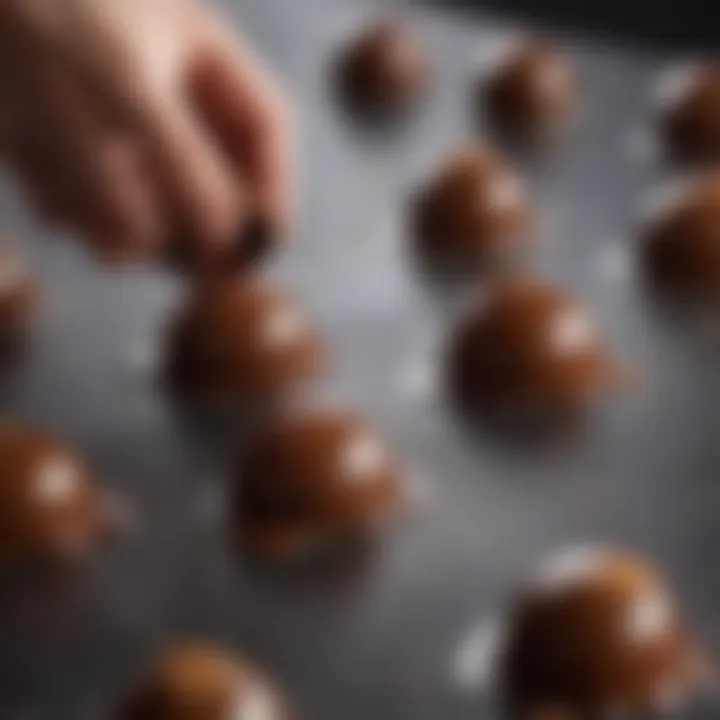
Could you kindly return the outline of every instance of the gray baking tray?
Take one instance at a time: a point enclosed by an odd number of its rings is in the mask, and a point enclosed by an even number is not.
[[[100,555],[68,592],[24,600],[0,621],[0,717],[4,720],[74,720],[98,717],[121,687],[162,643],[184,636],[211,638],[248,656],[275,678],[306,720],[426,720],[493,717],[485,696],[461,691],[453,680],[453,659],[460,641],[477,621],[494,615],[517,580],[545,553],[568,543],[602,541],[630,547],[653,558],[671,576],[699,632],[711,648],[720,640],[720,566],[714,552],[720,537],[720,442],[720,346],[711,318],[666,319],[649,305],[626,263],[637,202],[669,172],[646,151],[643,135],[655,78],[676,59],[571,35],[562,38],[581,67],[587,104],[578,133],[562,150],[541,162],[519,163],[548,219],[529,265],[571,288],[599,319],[617,356],[642,369],[645,389],[603,405],[586,435],[571,446],[542,453],[514,451],[463,431],[443,403],[417,385],[457,305],[417,278],[403,250],[403,211],[406,194],[443,154],[476,131],[468,115],[468,89],[477,57],[507,29],[482,16],[456,18],[425,10],[413,11],[438,65],[435,95],[402,130],[387,136],[368,135],[342,121],[328,94],[327,62],[334,43],[367,12],[360,5],[330,0],[226,0],[227,11],[273,62],[298,107],[299,226],[293,246],[269,269],[297,295],[327,337],[336,365],[320,391],[361,409],[386,434],[428,495],[425,504],[333,582],[283,580],[259,575],[237,561],[227,547],[221,489],[227,439],[183,424],[142,366],[179,291],[178,280],[153,271],[112,275],[96,267],[80,250],[25,220],[22,199],[8,182],[2,194],[2,228],[30,254],[45,284],[45,299],[26,357],[3,384],[2,411],[73,439],[94,461],[108,487],[126,500],[136,515],[132,534]]]

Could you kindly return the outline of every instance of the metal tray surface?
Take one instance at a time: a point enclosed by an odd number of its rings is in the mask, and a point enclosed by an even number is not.
[[[711,647],[720,643],[720,567],[713,550],[720,541],[718,469],[720,462],[720,344],[711,322],[690,318],[667,320],[649,306],[627,266],[633,219],[641,196],[670,173],[632,143],[650,115],[649,97],[656,77],[673,60],[570,36],[564,40],[581,68],[588,103],[575,139],[543,162],[520,162],[548,219],[529,266],[571,288],[594,313],[618,356],[642,369],[646,389],[606,403],[582,440],[557,452],[510,452],[488,438],[463,432],[441,400],[412,390],[414,376],[430,362],[456,309],[415,274],[403,251],[402,216],[407,192],[442,155],[475,132],[467,114],[468,86],[476,59],[505,29],[490,19],[412,9],[437,61],[437,88],[432,98],[403,129],[387,137],[371,136],[343,122],[328,93],[327,64],[332,45],[368,10],[361,5],[330,0],[225,0],[228,12],[271,60],[298,106],[299,226],[293,246],[270,268],[300,299],[327,337],[336,362],[321,391],[362,410],[382,430],[428,493],[424,506],[382,539],[381,547],[329,582],[300,582],[257,576],[228,552],[220,489],[227,441],[185,426],[139,366],[180,291],[177,279],[155,272],[111,274],[95,266],[79,249],[28,222],[17,191],[7,182],[2,195],[3,230],[21,243],[44,280],[45,300],[27,355],[2,388],[3,411],[70,438],[94,460],[106,484],[135,510],[134,532],[97,558],[62,601],[27,602],[0,621],[0,717],[6,720],[74,720],[99,717],[113,697],[161,644],[180,637],[205,637],[244,653],[274,677],[296,706],[299,718],[310,720],[426,720],[492,717],[486,699],[462,692],[452,680],[452,662],[458,643],[475,621],[495,614],[511,588],[544,553],[571,543],[597,541],[627,546],[653,558],[670,575],[699,631]]]

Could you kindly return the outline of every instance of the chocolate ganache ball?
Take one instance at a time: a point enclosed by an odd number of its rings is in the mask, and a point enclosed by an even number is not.
[[[233,473],[235,513],[240,543],[254,554],[262,556],[302,556],[332,545],[334,540],[359,534],[386,517],[401,504],[403,493],[400,469],[384,443],[353,411],[325,409],[302,410],[294,409],[276,418],[253,436],[238,458]]]
[[[24,260],[15,252],[6,247],[0,247],[0,356],[8,356],[18,349],[25,335],[31,313],[37,300],[38,292],[37,286]]]
[[[452,333],[447,350],[447,384],[451,396],[462,410],[490,414],[503,419],[539,419],[560,412],[581,410],[591,398],[605,386],[609,379],[610,364],[592,320],[563,289],[547,283],[526,278],[500,280],[471,306]]]
[[[661,105],[659,115],[659,130],[667,155],[673,160],[692,163],[716,163],[720,161],[720,62],[715,61],[688,69]]]
[[[182,397],[201,404],[218,404],[249,403],[260,400],[277,398],[318,374],[324,366],[324,349],[318,336],[295,301],[266,280],[243,273],[213,279],[199,285],[175,320],[170,331],[165,373],[170,386]]]
[[[496,128],[502,132],[520,138],[537,140],[555,135],[566,126],[577,108],[579,99],[579,82],[575,68],[571,60],[548,41],[535,37],[528,37],[512,44],[507,53],[490,73],[479,80],[477,94],[478,104],[481,109],[486,111]]]
[[[112,716],[113,720],[289,720],[290,716],[274,688],[252,668],[240,659],[212,646],[193,643],[186,643],[167,650],[157,664],[123,700]]]
[[[112,529],[108,503],[97,485],[95,476],[84,460],[71,449],[56,439],[14,423],[2,421],[0,425],[0,565],[6,566],[27,560],[75,560],[87,555]]]
[[[421,96],[429,83],[431,72],[429,59],[424,46],[409,23],[396,20],[383,20],[363,29],[342,50],[336,62],[335,71],[336,86],[341,99],[347,108],[355,113],[372,118],[396,116],[409,109]]]
[[[660,194],[664,199],[640,228],[640,238],[639,249],[642,269],[649,284],[661,293],[688,298],[720,297],[720,173],[714,172],[678,185],[673,192]]]
[[[670,594],[659,575],[641,559],[628,554],[591,548],[581,548],[561,553],[542,565],[536,577],[519,591],[511,606],[504,648],[500,655],[499,676],[506,717],[511,719],[564,718],[648,717],[674,709],[698,684],[701,678],[702,661]]]
[[[525,188],[521,178],[492,151],[483,147],[470,147],[451,156],[414,196],[411,205],[411,231],[416,253],[423,263],[440,269],[455,270],[482,269],[505,260],[514,254],[524,243],[531,225],[531,212]]]

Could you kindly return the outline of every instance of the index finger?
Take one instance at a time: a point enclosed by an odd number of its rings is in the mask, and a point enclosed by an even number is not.
[[[250,49],[228,33],[224,28],[213,26],[208,35],[193,72],[193,92],[200,111],[213,130],[219,143],[236,169],[250,186],[257,212],[269,217],[281,228],[285,228],[291,219],[292,171],[290,140],[290,113],[275,80],[266,72]]]

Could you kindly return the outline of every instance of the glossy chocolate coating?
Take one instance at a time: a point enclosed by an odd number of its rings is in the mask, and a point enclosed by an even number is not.
[[[552,559],[519,594],[512,606],[504,651],[501,655],[500,677],[507,718],[520,720],[549,717],[601,719],[618,713],[625,717],[644,717],[667,710],[697,683],[699,657],[662,581],[653,570],[634,556],[581,548]]]
[[[36,284],[22,258],[9,249],[0,247],[0,355],[8,354],[17,349],[24,336],[31,312],[37,299],[37,289]]]
[[[108,507],[97,486],[94,475],[81,458],[59,441],[19,425],[8,422],[0,422],[0,564],[5,565],[28,559],[44,559],[71,560],[87,553],[110,529]]]
[[[373,118],[399,114],[417,101],[428,83],[430,72],[429,62],[425,49],[411,27],[401,22],[384,21],[367,28],[356,36],[341,52],[335,69],[337,86],[341,99],[350,110]]]
[[[639,247],[642,265],[646,278],[655,289],[677,296],[697,298],[720,295],[720,173],[714,173],[683,186],[647,220],[640,230],[640,242]]]
[[[211,646],[195,644],[183,644],[167,651],[157,665],[121,703],[119,709],[112,715],[113,720],[245,720],[289,720],[289,716],[273,688],[250,667],[239,659]]]
[[[166,364],[166,375],[170,384],[181,396],[201,403],[218,404],[253,401],[278,396],[319,373],[324,364],[324,351],[319,338],[293,300],[265,280],[238,274],[217,278],[199,286],[187,304],[182,308],[171,329]]]
[[[606,380],[608,363],[592,322],[562,288],[530,279],[514,279],[500,282],[472,307],[456,328],[450,339],[447,360],[448,383],[451,396],[465,410],[494,413],[507,418],[522,418],[581,408]]]
[[[720,63],[716,62],[697,67],[690,75],[686,84],[679,93],[661,108],[659,119],[659,131],[669,158],[682,162],[701,163],[714,163],[720,161]]]
[[[537,139],[564,127],[576,108],[579,96],[578,81],[574,67],[569,59],[548,42],[537,38],[529,38],[512,46],[508,54],[489,75],[479,83],[478,99],[481,108],[485,108],[498,129],[516,136]]]
[[[259,554],[295,555],[328,543],[337,536],[346,536],[362,530],[391,512],[399,503],[401,494],[400,472],[381,439],[354,413],[342,410],[293,410],[275,419],[255,434],[241,453],[234,470],[234,505],[241,541]]]
[[[411,230],[417,253],[422,261],[448,270],[484,268],[506,259],[522,244],[530,226],[530,211],[523,183],[516,173],[491,151],[480,147],[473,147],[451,156],[420,190],[414,198],[411,208]]]

